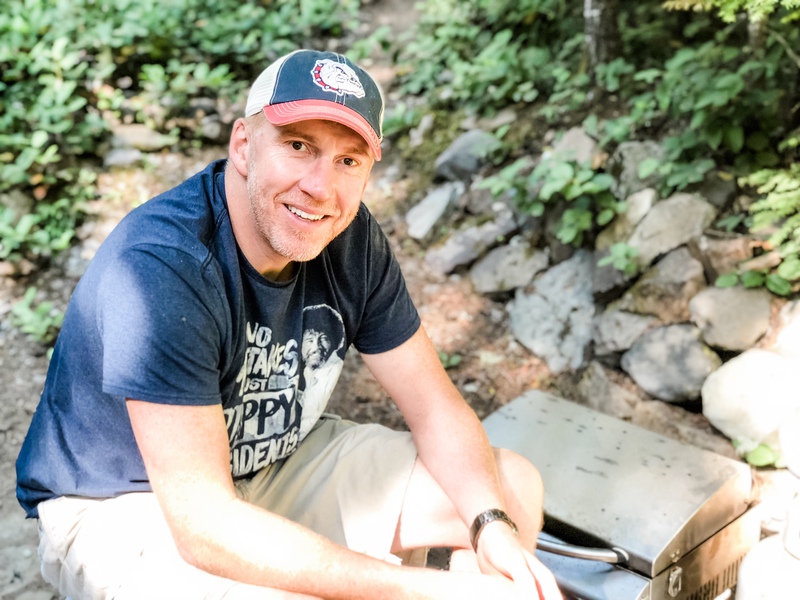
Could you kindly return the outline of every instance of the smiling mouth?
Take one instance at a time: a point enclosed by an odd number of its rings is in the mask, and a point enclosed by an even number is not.
[[[290,205],[286,205],[288,210],[295,215],[296,215],[305,220],[312,221],[319,221],[323,219],[325,215],[313,215],[305,212],[300,209]]]

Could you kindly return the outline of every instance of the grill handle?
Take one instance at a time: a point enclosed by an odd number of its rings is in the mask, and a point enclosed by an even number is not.
[[[540,537],[537,541],[537,549],[547,552],[559,555],[588,560],[592,560],[612,564],[618,564],[622,565],[626,564],[629,559],[628,554],[623,549],[614,547],[609,549],[597,548],[592,548],[567,544],[544,539]]]

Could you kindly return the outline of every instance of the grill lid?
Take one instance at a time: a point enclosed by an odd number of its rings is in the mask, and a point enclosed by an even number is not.
[[[492,445],[511,449],[530,459],[541,473],[545,488],[544,506],[546,519],[545,529],[567,542],[621,548],[629,554],[628,568],[653,578],[746,511],[751,487],[750,470],[743,463],[681,443],[569,401],[537,391],[529,391],[486,418],[483,423]]]

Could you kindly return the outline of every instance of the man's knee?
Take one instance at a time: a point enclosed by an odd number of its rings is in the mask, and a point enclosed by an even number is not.
[[[494,448],[495,456],[502,485],[505,493],[511,495],[530,507],[532,511],[537,512],[541,511],[543,496],[543,485],[541,475],[534,465],[526,458],[514,451],[502,448]]]

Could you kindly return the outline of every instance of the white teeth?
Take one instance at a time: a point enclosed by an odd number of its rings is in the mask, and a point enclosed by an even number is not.
[[[304,219],[313,221],[317,221],[322,219],[324,215],[312,215],[305,212],[295,207],[286,205],[289,211],[298,216]]]

